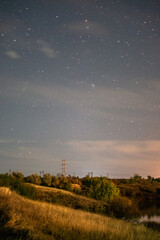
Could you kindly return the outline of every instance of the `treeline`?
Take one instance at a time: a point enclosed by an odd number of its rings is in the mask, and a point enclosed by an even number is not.
[[[43,177],[35,174],[25,177],[22,173],[18,172],[12,172],[12,174],[0,174],[0,186],[5,186],[15,191],[19,194],[26,197],[34,200],[45,201],[62,205],[77,209],[81,209],[87,211],[94,212],[117,217],[120,218],[131,215],[136,212],[136,208],[133,204],[132,201],[125,197],[126,196],[121,196],[120,192],[116,185],[110,180],[105,177],[91,177],[87,176],[81,179],[77,177],[73,176],[69,176],[65,177],[61,176],[59,177],[53,176],[49,174],[44,174]],[[33,185],[37,185],[57,188],[66,190],[75,193],[77,193],[73,195],[65,194],[62,192],[57,193],[50,191],[44,193],[43,190],[41,191]],[[80,196],[87,197],[88,200],[85,200]],[[97,202],[91,202],[93,198]]]
[[[1,174],[0,177],[0,186],[7,186],[14,190],[15,190],[19,193],[25,195],[21,192],[29,191],[29,187],[32,187],[23,183],[29,183],[44,186],[57,188],[69,191],[99,200],[111,201],[118,197],[119,195],[119,190],[113,182],[105,177],[91,177],[87,176],[83,178],[79,179],[81,178],[75,176],[71,176],[63,177],[65,176],[56,177],[58,176],[53,176],[47,173],[43,175],[43,177],[37,174],[33,174],[26,177],[20,172],[13,172],[10,174]]]
[[[129,178],[127,179],[113,179],[111,180],[117,184],[123,183],[126,184],[133,184],[135,183],[148,184],[160,183],[160,178],[155,178],[149,175],[148,174],[147,178],[143,178],[143,177],[136,173],[137,174],[135,174]]]
[[[134,174],[133,176],[128,179],[112,179],[112,180],[118,188],[120,191],[121,196],[124,196],[128,198],[137,205],[138,208],[142,208],[148,205],[149,204],[151,204],[151,202],[155,204],[159,204],[160,200],[160,178],[156,178],[149,176],[146,178],[144,178],[138,174]]]
[[[150,201],[160,199],[160,186],[159,179],[155,179],[151,177],[145,179],[136,173],[129,179],[108,179],[105,177],[92,177],[88,176],[81,178],[74,176],[59,176],[59,177],[51,175],[47,173],[42,176],[35,174],[30,175],[26,177],[20,172],[13,172],[10,174],[0,174],[0,187],[5,186],[21,195],[30,199],[61,205],[76,209],[79,209],[91,212],[112,216],[119,218],[128,218],[138,216],[140,213],[140,209]],[[62,189],[77,194],[71,194],[67,192],[61,191]]]
[[[29,183],[44,186],[57,188],[69,191],[85,196],[93,198],[98,200],[111,201],[117,198],[121,195],[121,196],[126,197],[130,199],[135,199],[140,196],[145,198],[148,196],[152,197],[153,196],[155,197],[160,194],[160,178],[155,178],[148,176],[146,180],[138,174],[134,174],[133,176],[128,179],[108,179],[105,177],[92,177],[88,176],[81,178],[74,176],[65,176],[67,177],[61,176],[57,177],[48,173],[44,174],[41,176],[37,174],[33,174],[26,177],[20,172],[17,171],[10,174],[0,174],[0,186],[7,186],[21,194],[30,195],[32,190],[29,191],[29,186],[31,190],[31,186],[24,184],[25,183]],[[31,197],[33,198],[34,193]]]

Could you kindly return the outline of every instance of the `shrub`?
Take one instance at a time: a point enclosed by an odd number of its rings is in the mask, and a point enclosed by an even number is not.
[[[0,177],[0,186],[3,186],[8,187],[12,190],[16,191],[19,194],[26,197],[31,199],[35,199],[36,197],[36,192],[34,187],[28,184],[24,183],[24,181],[19,178],[17,178],[12,175],[5,174],[1,174]]]
[[[101,200],[111,201],[119,195],[119,190],[112,181],[111,181],[104,177],[96,177],[92,178],[86,177],[82,180],[82,187],[84,191],[84,193],[88,196],[96,199]]]
[[[12,172],[12,176],[13,176],[21,180],[24,180],[24,175],[20,172],[16,171],[18,172]]]
[[[140,177],[140,175],[136,173],[137,174],[135,174],[129,179],[129,183],[139,183],[143,182],[143,179],[141,175]]]
[[[47,186],[51,186],[52,182],[52,176],[49,174],[47,173],[43,175],[43,177],[42,181],[43,185]]]
[[[67,177],[63,177],[63,176],[59,178],[59,186],[58,187],[65,190],[70,191],[71,191],[71,187],[72,189],[71,184],[71,183]]]
[[[114,216],[118,218],[128,217],[133,215],[134,214],[135,216],[137,212],[138,214],[138,209],[134,206],[133,208],[133,204],[131,200],[126,197],[119,196],[119,197],[114,199],[111,203],[110,208],[113,213]]]
[[[26,179],[26,182],[38,185],[42,184],[41,183],[41,177],[37,174],[33,174],[31,175],[27,177],[26,177],[25,181]]]
[[[51,186],[56,187],[60,186],[59,185],[59,180],[56,176],[52,176],[52,181]]]
[[[4,186],[9,187],[11,183],[12,178],[11,175],[5,174],[0,174],[0,186]]]
[[[34,187],[28,184],[20,184],[18,191],[15,192],[17,192],[21,195],[30,199],[34,199],[32,200],[36,199],[36,192]]]

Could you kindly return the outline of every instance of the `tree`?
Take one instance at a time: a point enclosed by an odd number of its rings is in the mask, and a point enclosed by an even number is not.
[[[43,175],[43,177],[42,181],[45,186],[51,186],[52,182],[52,176],[49,174],[47,173]]]
[[[149,175],[148,174],[147,178],[149,182],[152,182],[154,179],[154,177],[153,177]]]
[[[54,176],[52,176],[52,181],[51,186],[56,187],[60,186],[59,185],[59,181],[58,177]]]
[[[27,177],[26,178],[26,182],[32,183],[38,185],[42,184],[41,183],[41,177],[37,174],[33,174]]]
[[[111,201],[119,195],[119,190],[112,181],[111,181],[104,177],[96,177],[92,178],[86,177],[82,180],[82,187],[85,192],[88,196],[96,199],[101,200]]]
[[[61,176],[59,179],[59,186],[58,187],[62,189],[70,191],[71,189],[71,183],[67,177],[65,177]]]
[[[24,175],[20,172],[16,171],[15,173],[13,170],[12,175],[13,176],[21,180],[24,180]]]
[[[142,176],[140,176],[140,175],[136,173],[130,178],[129,183],[138,183],[142,182]]]

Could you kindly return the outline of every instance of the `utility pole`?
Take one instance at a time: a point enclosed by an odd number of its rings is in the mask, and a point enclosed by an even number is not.
[[[66,160],[62,160],[62,176],[66,177]]]
[[[43,177],[44,173],[44,171],[40,171],[40,176]]]
[[[91,179],[93,176],[93,172],[88,172],[88,175]]]

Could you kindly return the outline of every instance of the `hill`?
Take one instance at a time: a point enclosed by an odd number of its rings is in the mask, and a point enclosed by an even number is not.
[[[30,200],[22,197],[8,188],[0,187],[0,194],[0,239],[8,239],[16,240],[14,239],[33,240],[70,240],[68,239],[77,240],[114,240],[156,240],[160,239],[160,234],[146,228],[142,225],[132,225],[131,223],[127,223],[123,221],[96,214],[86,212],[44,202]]]
[[[85,197],[65,190],[54,188],[41,186],[37,185],[33,185],[35,188],[36,195],[36,199],[41,201],[53,203],[64,206],[76,209],[79,209],[92,212],[101,213],[105,213],[105,210],[107,213],[107,209],[109,212],[109,206],[107,203],[107,202],[100,201],[90,198]]]

